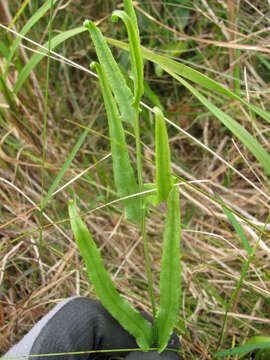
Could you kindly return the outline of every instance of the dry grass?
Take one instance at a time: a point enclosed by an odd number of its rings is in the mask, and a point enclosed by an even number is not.
[[[111,162],[109,157],[96,165],[97,161],[109,153],[105,115],[96,81],[88,73],[52,61],[50,86],[45,175],[45,190],[49,187],[81,133],[81,126],[87,126],[94,119],[89,135],[62,181],[62,187],[93,164],[90,170],[57,193],[46,207],[42,249],[39,248],[39,210],[41,187],[41,172],[45,63],[44,61],[16,99],[16,109],[5,108],[3,98],[0,107],[6,121],[1,121],[0,160],[0,236],[0,303],[1,353],[5,351],[17,341],[56,303],[67,296],[94,294],[72,235],[67,216],[67,201],[75,192],[84,211],[89,213],[84,217],[102,251],[107,266],[120,292],[137,306],[150,312],[151,306],[147,295],[143,248],[137,228],[124,222],[118,203],[98,209],[99,205],[106,204],[115,199],[111,183]],[[269,192],[268,179],[259,165],[242,145],[231,136],[194,98],[165,75],[162,79],[155,78],[152,67],[146,64],[146,77],[168,111],[167,117],[202,143],[204,148],[195,143],[190,136],[169,126],[169,131],[174,173],[184,181],[181,187],[181,212],[183,226],[181,250],[182,254],[183,297],[181,314],[183,320],[178,329],[186,359],[210,359],[217,347],[224,317],[225,304],[230,298],[247,258],[247,253],[214,196],[218,193],[228,205],[237,212],[250,245],[254,247],[269,212]],[[152,27],[146,28],[144,41],[157,38],[156,29],[165,26],[175,41],[180,37],[184,41],[191,41],[182,61],[191,61],[194,67],[232,88],[236,88],[235,71],[239,67],[242,96],[266,109],[269,101],[269,74],[255,55],[260,54],[269,60],[269,27],[270,15],[267,1],[241,1],[239,6],[231,1],[203,1],[190,2],[189,28],[183,33],[174,25],[175,17],[173,6],[168,5],[165,12],[159,12],[159,4],[138,5],[151,20]],[[224,346],[230,347],[234,342],[240,344],[253,335],[270,335],[270,252],[269,225],[266,225],[265,232],[229,317],[229,324]],[[65,20],[70,27],[80,26],[86,14],[95,14],[96,19],[105,18],[111,11],[112,3],[96,4],[95,8],[82,4],[78,5],[60,2],[55,14],[54,32],[62,28],[57,17]],[[147,224],[155,292],[157,297],[161,254],[161,240],[164,223],[165,208],[161,206],[159,211],[150,210]],[[220,99],[219,106],[252,132],[265,148],[269,149],[269,126],[237,104]],[[87,35],[70,41],[58,52],[87,68],[90,56],[95,57]],[[153,134],[145,127],[144,180],[150,182],[154,173]],[[45,38],[46,24],[45,18],[34,36]],[[7,80],[12,86],[18,74],[12,67]],[[225,160],[243,176],[229,169],[227,163],[209,153],[208,148]],[[103,28],[110,32],[110,22],[104,20]],[[10,11],[19,10],[14,3]],[[32,54],[27,51],[23,62]],[[76,10],[71,21],[68,15]],[[167,34],[159,43],[165,43]],[[1,69],[5,61],[0,60]],[[190,184],[194,180],[203,181]]]

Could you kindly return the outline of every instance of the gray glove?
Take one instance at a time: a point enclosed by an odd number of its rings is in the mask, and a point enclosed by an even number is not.
[[[74,297],[63,301],[54,308],[34,326],[32,330],[16,345],[4,356],[33,355],[52,353],[76,352],[94,350],[119,349],[138,348],[135,339],[121,327],[119,323],[107,312],[99,301],[89,299],[82,297]],[[167,351],[159,355],[156,352],[152,351],[147,353],[137,352],[130,353],[126,358],[130,360],[147,359],[181,360],[182,358],[177,354],[171,351]],[[128,353],[117,353],[98,354],[80,354],[57,356],[51,356],[46,359],[51,360],[63,360],[61,359],[75,360],[98,359],[102,360],[110,359],[111,356],[124,356]],[[178,349],[180,345],[177,337],[173,333],[169,345],[170,348]],[[32,358],[38,360],[43,360],[47,357],[37,357]]]

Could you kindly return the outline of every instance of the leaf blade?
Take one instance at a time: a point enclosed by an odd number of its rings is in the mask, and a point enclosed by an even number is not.
[[[133,78],[134,86],[134,106],[138,109],[141,97],[144,93],[143,70],[143,62],[141,54],[140,42],[139,33],[133,21],[129,15],[125,11],[117,10],[113,12],[112,17],[113,21],[117,21],[119,17],[124,23],[126,27],[128,33],[130,54],[131,60]]]
[[[159,352],[162,352],[166,348],[169,339],[177,322],[178,314],[180,308],[181,286],[180,252],[180,236],[181,238],[180,221],[179,190],[177,186],[174,186],[169,195],[168,202],[168,210],[163,241],[162,262],[160,278],[160,305],[156,321],[158,332]]]
[[[241,241],[244,248],[250,256],[252,249],[249,243],[241,226],[234,214],[226,207],[222,205],[223,210],[229,220],[233,226],[239,236]]]
[[[89,278],[94,287],[96,293],[103,305],[122,326],[131,334],[135,337],[138,344],[144,350],[148,349],[152,344],[152,325],[136,310],[125,300],[120,295],[117,291],[105,267],[99,251],[89,232],[87,227],[81,219],[73,202],[70,202],[69,207],[69,214],[72,230],[81,254],[85,262]]]
[[[127,14],[128,14],[132,21],[135,27],[137,33],[139,34],[139,30],[137,20],[136,13],[133,6],[132,0],[124,0],[124,9]]]
[[[223,350],[216,353],[215,356],[217,358],[233,355],[237,355],[246,354],[252,351],[260,349],[269,349],[270,347],[270,341],[266,342],[254,343],[245,344],[245,345],[233,348],[234,349]]]
[[[94,66],[97,72],[106,110],[108,120],[110,136],[110,141],[113,163],[113,169],[115,184],[118,192],[120,196],[127,196],[137,192],[138,191],[138,187],[133,169],[130,162],[124,131],[116,104],[109,87],[107,79],[100,64],[94,63],[92,67]],[[125,215],[126,219],[136,221],[140,220],[140,202],[138,197],[134,197],[124,201],[125,209]]]
[[[270,337],[268,336],[264,336],[258,335],[250,338],[246,341],[244,345],[254,345],[258,344],[261,345],[268,342],[269,346],[266,346],[266,350],[268,349],[270,355]],[[246,355],[247,355],[247,352],[245,352],[241,354],[243,355],[238,356],[240,357],[238,358],[241,359]]]
[[[156,166],[156,181],[158,198],[159,202],[166,201],[173,186],[173,181],[171,173],[171,166],[170,151],[166,126],[163,114],[161,110],[157,107],[154,108],[155,116],[155,144]]]

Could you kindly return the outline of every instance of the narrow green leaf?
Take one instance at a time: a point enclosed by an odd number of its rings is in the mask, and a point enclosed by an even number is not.
[[[71,151],[69,155],[52,184],[51,185],[43,201],[43,206],[45,207],[54,191],[57,187],[65,173],[68,169],[72,161],[85,140],[88,133],[88,128],[86,128],[82,133],[74,146]]]
[[[142,47],[141,49],[143,58],[160,65],[166,72],[174,73],[194,82],[195,83],[217,94],[219,94],[240,102],[248,108],[254,111],[258,115],[270,124],[270,113],[248,102],[221,84],[212,79],[196,70],[195,70],[188,66],[169,58],[169,57],[157,54],[149,49]],[[121,41],[114,39],[106,38],[107,42],[124,50],[129,51],[129,45]]]
[[[270,347],[270,341],[266,342],[262,342],[255,344],[246,344],[242,346],[236,347],[235,348],[221,351],[217,352],[215,356],[217,358],[234,355],[240,355],[245,353],[246,354],[255,350],[264,349],[269,349]]]
[[[130,162],[124,131],[119,113],[114,99],[109,87],[107,78],[100,64],[94,62],[91,67],[95,67],[97,73],[105,105],[109,126],[111,150],[112,154],[114,178],[117,191],[120,196],[127,196],[137,192],[138,191],[138,187],[133,169]],[[125,215],[128,220],[138,221],[140,218],[140,204],[139,197],[135,197],[124,200],[125,211]]]
[[[270,62],[268,61],[267,60],[267,59],[258,53],[256,53],[256,56],[266,68],[270,71]]]
[[[153,335],[152,334],[152,325],[136,310],[132,307],[130,303],[123,299],[117,291],[108,273],[105,268],[101,255],[86,226],[81,219],[73,202],[70,202],[69,209],[69,213],[72,230],[87,269],[88,275],[98,297],[103,305],[112,315],[129,333],[135,337],[138,344],[143,350],[147,350],[152,344]]]
[[[14,86],[13,90],[15,94],[17,94],[26,80],[30,73],[47,54],[47,50],[40,49],[41,53],[37,53],[33,55],[32,56],[24,67],[20,73],[18,78]],[[79,28],[72,29],[57,35],[51,40],[51,45],[50,49],[52,50],[62,43],[68,39],[85,31],[87,30],[83,27],[77,27]],[[44,45],[45,48],[48,49],[48,43],[47,41]]]
[[[150,86],[148,82],[146,81],[144,81],[144,85],[145,95],[153,105],[159,107],[162,111],[163,109],[163,107],[158,96],[153,90]]]
[[[9,50],[5,43],[2,41],[0,41],[0,53],[1,57],[5,58],[7,59],[9,55]]]
[[[256,139],[255,137],[250,134],[247,130],[231,117],[218,108],[208,100],[197,90],[194,87],[179,76],[174,73],[171,73],[167,68],[167,72],[175,78],[187,88],[190,92],[218,118],[224,126],[225,126],[246,146],[264,168],[265,172],[270,176],[270,155],[261,145]]]
[[[135,27],[136,31],[138,34],[139,36],[139,30],[137,20],[136,14],[133,5],[132,0],[124,0],[124,9],[127,14],[128,14],[132,21]]]
[[[139,109],[139,103],[144,91],[143,82],[143,62],[141,53],[140,42],[139,34],[129,15],[125,11],[117,10],[112,13],[112,20],[116,22],[120,18],[124,23],[128,32],[129,44],[131,58],[132,72],[134,84],[134,106]]]
[[[164,70],[159,64],[155,63],[154,66],[156,76],[160,78],[163,76]]]
[[[222,206],[224,212],[232,224],[239,236],[243,246],[249,255],[251,254],[252,250],[251,246],[250,246],[248,241],[240,224],[237,220],[234,214],[226,207]]]
[[[13,20],[9,23],[8,27],[11,28],[14,26],[18,19],[21,15],[28,4],[30,0],[24,0],[22,4],[18,10],[15,15],[12,19]]]
[[[133,98],[132,93],[126,82],[126,81],[115,60],[101,32],[92,21],[88,20],[84,22],[84,25],[88,30],[93,41],[98,58],[103,70],[106,77],[119,107],[121,115],[123,121],[126,121],[134,125],[135,121],[136,114],[135,109],[132,105],[133,103]]]
[[[170,151],[167,132],[164,117],[162,112],[159,108],[155,107],[154,109],[155,113],[155,145],[156,167],[156,183],[158,195],[159,202],[167,200],[170,192],[173,186],[173,181],[171,171],[171,166]]]
[[[40,19],[50,8],[51,4],[51,0],[47,0],[33,15],[27,22],[23,27],[21,31],[20,30],[20,35],[25,36],[28,32]],[[5,76],[7,73],[7,71],[10,64],[12,58],[17,48],[21,42],[23,38],[19,36],[17,36],[13,43],[9,52],[7,63],[5,67]],[[53,0],[53,7],[57,2],[59,0]]]
[[[157,317],[158,340],[159,352],[162,352],[167,346],[169,339],[178,320],[178,316],[180,307],[181,287],[180,253],[180,239],[181,235],[180,231],[180,215],[179,194],[179,190],[177,186],[174,186],[169,195],[168,202],[168,209],[164,235],[163,240],[163,245],[161,271],[160,278],[160,305]]]
[[[254,336],[250,338],[249,338],[244,345],[254,345],[259,344],[268,343],[267,349],[269,349],[269,356],[270,354],[270,337],[262,336]],[[239,356],[239,359],[241,359],[249,352],[246,352]]]
[[[16,104],[13,93],[11,92],[7,86],[6,82],[2,76],[1,77],[1,72],[0,74],[0,89],[6,101],[10,107],[10,108],[13,112],[15,108],[16,110]]]

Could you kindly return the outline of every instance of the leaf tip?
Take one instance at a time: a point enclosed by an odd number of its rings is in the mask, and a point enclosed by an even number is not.
[[[83,22],[83,26],[89,30],[89,32],[91,28],[95,28],[95,23],[91,20],[87,19]]]
[[[74,204],[74,200],[73,199],[69,199],[69,206],[73,206]]]
[[[163,116],[163,112],[162,111],[159,107],[155,106],[153,109],[153,110],[156,116],[157,114],[157,116],[160,115],[158,116]]]
[[[113,11],[112,15],[111,16],[112,21],[113,23],[117,23],[119,19],[118,14],[117,16],[117,11]]]
[[[90,63],[90,69],[92,70],[96,70],[98,63],[99,62],[93,61]]]
[[[86,19],[83,23],[83,26],[87,28],[88,28],[90,24],[90,20]]]

